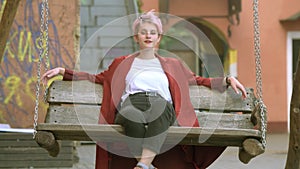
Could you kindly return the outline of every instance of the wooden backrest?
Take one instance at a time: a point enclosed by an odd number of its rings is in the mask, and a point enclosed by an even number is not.
[[[190,98],[193,104],[200,126],[199,127],[171,126],[168,130],[168,134],[165,143],[170,144],[195,145],[218,146],[234,146],[243,147],[240,152],[239,156],[242,161],[246,163],[253,157],[263,152],[264,148],[260,142],[262,134],[257,128],[257,124],[253,121],[255,112],[254,104],[255,98],[252,89],[247,89],[248,95],[247,99],[243,99],[230,88],[223,93],[217,92],[204,87],[194,86],[190,86]],[[99,140],[109,142],[121,141],[125,138],[119,133],[124,133],[122,126],[114,124],[98,124],[99,117],[102,98],[102,86],[85,81],[77,81],[73,82],[61,81],[55,81],[49,89],[49,107],[46,119],[46,123],[37,125],[38,135],[40,132],[39,140],[44,140],[44,138],[50,136],[58,140],[78,140],[95,141]],[[43,142],[39,145],[46,145],[43,147],[52,147]],[[53,149],[47,150],[53,154]]]
[[[50,86],[48,98],[49,105],[48,112],[45,120],[47,123],[60,124],[98,124],[99,112],[102,99],[102,86],[85,81],[56,81]],[[222,93],[214,91],[202,86],[191,86],[190,90],[191,100],[194,106],[200,125],[206,127],[213,127],[217,124],[217,128],[231,128],[252,129],[253,125],[250,120],[249,120],[254,107],[253,103],[254,97],[252,89],[247,89],[248,93],[247,99],[242,99],[240,95],[234,93],[232,89],[228,89],[226,92]]]
[[[239,112],[250,113],[253,111],[254,107],[253,103],[255,98],[253,93],[253,89],[247,88],[246,90],[248,95],[246,99],[242,99],[240,94],[236,94],[233,89],[229,88],[224,92],[222,93],[215,91],[203,86],[190,86],[190,97],[193,105],[196,110],[203,110],[233,112]],[[97,105],[101,105],[102,101],[102,86],[97,84],[92,83],[87,81],[54,81],[49,89],[49,93],[48,102],[51,104],[78,104]]]

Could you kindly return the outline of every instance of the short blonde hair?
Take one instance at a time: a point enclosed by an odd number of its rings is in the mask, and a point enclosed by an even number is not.
[[[158,34],[162,34],[163,33],[162,24],[162,23],[159,17],[154,14],[154,9],[153,9],[148,12],[141,14],[133,23],[132,27],[134,35],[136,35],[138,31],[140,24],[144,22],[152,23],[157,27],[158,33]]]

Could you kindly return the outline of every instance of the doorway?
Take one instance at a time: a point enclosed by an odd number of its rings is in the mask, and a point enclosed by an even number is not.
[[[176,35],[176,38],[172,38],[172,36],[165,36],[162,41],[161,47],[179,56],[190,68],[195,74],[205,77],[216,77],[223,76],[224,72],[228,72],[228,70],[224,70],[224,67],[229,67],[224,65],[224,63],[227,63],[229,48],[225,35],[215,26],[212,24],[199,18],[191,18],[181,22],[178,22],[172,26],[172,28],[166,33],[172,35]]]

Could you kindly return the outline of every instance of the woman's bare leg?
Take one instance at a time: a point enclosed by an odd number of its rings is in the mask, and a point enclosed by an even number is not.
[[[149,168],[149,167],[154,159],[156,155],[156,153],[146,148],[143,148],[141,158],[138,159],[139,163],[141,163],[145,165]],[[138,166],[133,169],[141,169],[141,167],[138,167]],[[144,169],[143,167],[142,169]]]

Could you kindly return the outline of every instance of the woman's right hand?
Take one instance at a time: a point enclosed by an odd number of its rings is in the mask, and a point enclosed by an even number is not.
[[[55,68],[48,70],[46,73],[45,72],[41,78],[42,83],[45,85],[47,85],[49,79],[58,75],[64,75],[65,71],[65,68],[59,67]]]

